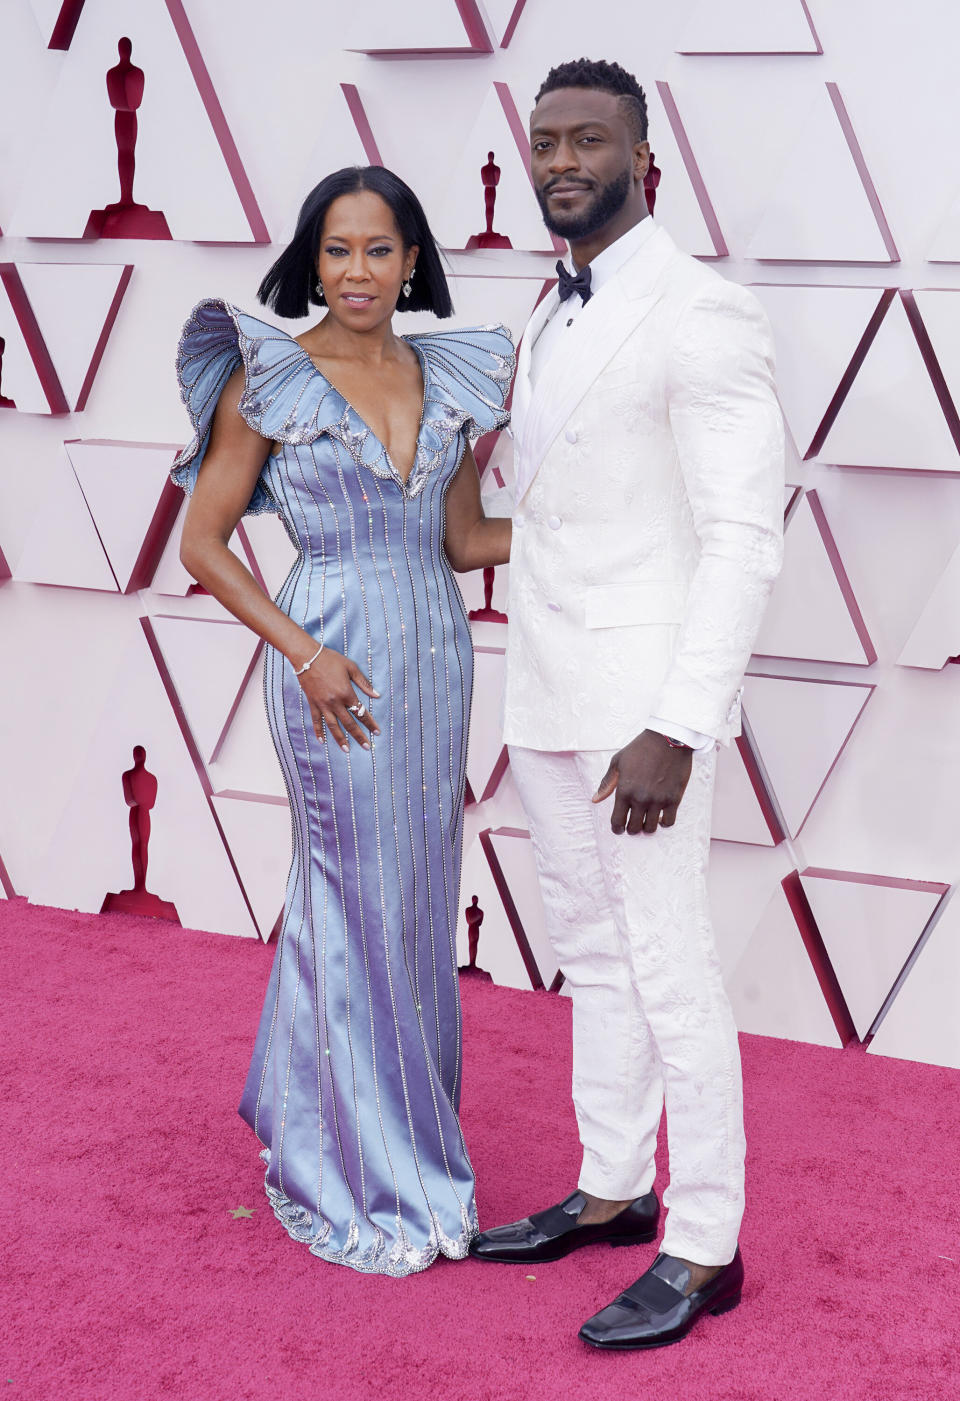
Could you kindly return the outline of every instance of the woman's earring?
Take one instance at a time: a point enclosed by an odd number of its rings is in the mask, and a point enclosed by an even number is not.
[[[402,290],[404,297],[408,299],[410,297],[412,290],[411,282],[415,272],[415,266],[410,272],[407,278],[402,285]]]
[[[315,291],[320,303],[323,304],[325,299],[324,296],[324,290],[322,285],[322,281],[318,278],[316,284]]]

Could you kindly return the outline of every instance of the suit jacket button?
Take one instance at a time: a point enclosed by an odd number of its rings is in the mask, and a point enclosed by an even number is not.
[[[565,432],[565,438],[568,443],[573,444],[577,442],[577,433],[572,428],[568,428]]]
[[[547,518],[547,523],[550,529],[556,531],[561,528],[562,522],[560,518],[556,515],[552,515]]]
[[[561,611],[561,607],[557,602],[550,601],[547,605],[549,610],[557,613]]]

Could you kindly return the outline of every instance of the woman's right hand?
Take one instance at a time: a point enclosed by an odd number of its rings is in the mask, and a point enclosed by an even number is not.
[[[325,741],[324,727],[343,751],[348,751],[347,734],[366,750],[371,747],[364,729],[371,735],[379,734],[380,730],[369,710],[365,708],[357,716],[356,707],[364,704],[357,691],[369,698],[376,699],[380,697],[369,680],[353,661],[334,650],[325,647],[298,680],[308,700],[316,736],[321,742]]]

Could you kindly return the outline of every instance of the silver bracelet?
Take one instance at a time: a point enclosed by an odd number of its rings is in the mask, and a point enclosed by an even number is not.
[[[309,669],[312,664],[320,655],[324,649],[324,645],[322,642],[316,653],[306,662],[299,668],[295,670],[295,675],[300,676]]]

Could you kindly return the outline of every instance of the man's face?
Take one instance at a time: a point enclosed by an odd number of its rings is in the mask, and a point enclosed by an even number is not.
[[[558,89],[544,95],[531,115],[531,173],[545,224],[550,231],[569,240],[583,239],[600,230],[620,213],[633,189],[637,149],[616,95],[600,90],[576,87]]]

